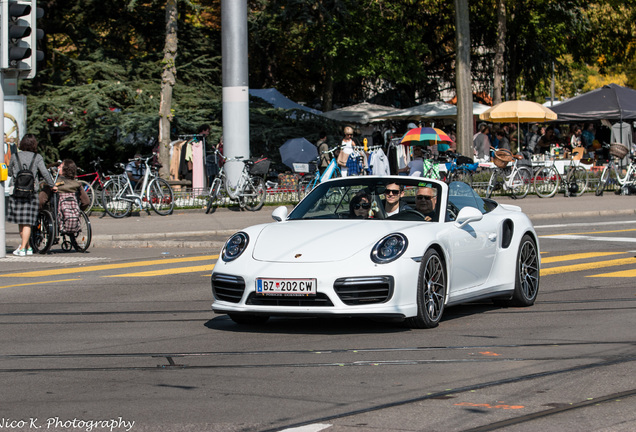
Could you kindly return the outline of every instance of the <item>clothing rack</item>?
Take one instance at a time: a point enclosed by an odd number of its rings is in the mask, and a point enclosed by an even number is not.
[[[183,140],[188,141],[196,139],[202,143],[203,147],[203,158],[202,160],[204,176],[204,181],[203,183],[204,189],[208,189],[208,180],[206,160],[207,150],[206,135],[196,134],[180,134],[178,137],[179,140]]]

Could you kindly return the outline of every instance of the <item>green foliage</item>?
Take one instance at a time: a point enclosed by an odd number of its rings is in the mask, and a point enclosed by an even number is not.
[[[415,0],[400,2],[392,0],[248,0],[250,88],[275,87],[294,100],[318,107],[332,95],[335,103],[343,105],[365,100],[401,107],[438,99],[443,91],[455,89],[455,39],[454,2]],[[28,130],[37,134],[49,162],[60,157],[73,157],[82,166],[98,155],[112,163],[126,159],[137,151],[148,152],[157,138],[162,62],[165,39],[165,0],[56,0],[39,25],[45,30],[45,61],[34,80],[20,82],[20,92],[28,96]],[[556,71],[558,96],[566,97],[609,81],[636,86],[636,31],[632,25],[636,14],[636,0],[562,0],[507,0],[507,29],[505,59],[508,96],[540,100],[549,94],[553,63]],[[173,90],[171,138],[194,133],[200,124],[211,124],[210,142],[222,137],[220,0],[181,0],[178,4],[177,82]],[[340,136],[341,124],[301,112],[293,113],[274,109],[255,97],[250,103],[250,143],[252,153],[277,158],[277,148],[287,139],[304,136],[315,143],[319,130],[326,130],[334,143]],[[475,88],[490,91],[496,32],[495,0],[470,2],[473,83]]]

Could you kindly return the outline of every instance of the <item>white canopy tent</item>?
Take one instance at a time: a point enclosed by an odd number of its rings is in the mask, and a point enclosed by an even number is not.
[[[389,114],[398,111],[396,108],[373,104],[367,102],[363,102],[358,104],[329,111],[321,113],[322,115],[333,120],[363,124],[380,120],[375,120],[374,117]]]
[[[398,111],[392,114],[376,117],[372,120],[411,120],[434,119],[454,119],[457,115],[457,106],[440,101],[436,101]],[[477,116],[489,109],[489,106],[473,102],[473,115]]]

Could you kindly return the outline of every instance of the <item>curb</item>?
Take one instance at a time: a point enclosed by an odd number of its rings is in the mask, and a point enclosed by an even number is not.
[[[624,210],[598,210],[571,212],[553,213],[541,214],[529,215],[530,221],[538,220],[542,220],[552,218],[558,218],[565,219],[569,218],[586,217],[608,216],[627,215],[636,215],[636,209],[626,209]]]

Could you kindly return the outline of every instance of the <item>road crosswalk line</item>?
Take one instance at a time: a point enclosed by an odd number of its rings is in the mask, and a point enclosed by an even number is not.
[[[214,269],[215,264],[209,264],[209,265],[182,267],[154,270],[134,273],[130,273],[102,276],[105,277],[111,278],[120,277],[148,277],[157,276],[172,275],[184,273],[190,273],[206,271],[210,271]]]
[[[541,259],[541,263],[544,264],[554,263],[555,262],[570,261],[582,259],[594,258],[607,256],[620,254],[624,254],[626,252],[590,252],[586,253],[571,254],[558,256],[542,257]]]
[[[63,268],[43,270],[5,274],[0,274],[0,277],[39,277],[90,272],[104,270],[128,268],[156,265],[160,265],[195,261],[216,260],[219,255],[208,255],[204,256],[199,256],[180,258],[149,260],[131,262],[115,264],[109,264],[79,267]]]
[[[607,267],[625,265],[636,264],[636,257],[625,258],[605,261],[600,261],[581,264],[573,264],[565,266],[542,268],[540,274],[542,276],[588,270]]]

